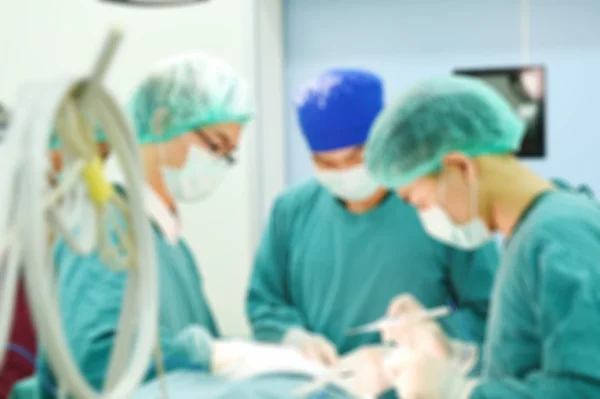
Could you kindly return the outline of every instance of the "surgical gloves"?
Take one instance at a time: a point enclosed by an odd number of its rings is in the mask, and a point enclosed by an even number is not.
[[[381,332],[383,342],[393,343],[424,351],[435,356],[445,357],[450,354],[450,344],[443,331],[436,321],[427,318],[426,314],[426,310],[413,296],[408,294],[403,294],[393,300],[388,309],[387,317],[392,318],[403,318],[403,322],[383,328]]]
[[[450,358],[440,358],[419,351],[399,349],[387,358],[385,367],[387,376],[392,380],[398,395],[404,399],[468,399],[478,383],[477,380],[467,378],[463,370]]]
[[[368,346],[359,349],[342,358],[336,368],[342,374],[348,377],[339,382],[340,385],[353,394],[360,397],[376,397],[393,387],[393,380],[388,376],[387,371],[384,366],[386,357],[392,350],[390,347],[380,346]]]
[[[309,358],[328,366],[336,364],[338,360],[338,354],[334,345],[323,336],[311,333],[299,328],[291,328],[286,334],[283,340],[283,344],[293,346]]]
[[[424,317],[426,310],[412,295],[402,295],[393,301],[388,310],[388,317],[401,317],[406,321],[391,327],[386,327],[382,332],[382,339],[387,342],[393,342],[399,346],[386,360],[386,373],[403,399],[417,398],[422,399],[459,399],[468,398],[476,384],[476,380],[471,380],[466,377],[476,363],[478,356],[478,349],[475,344],[449,339],[436,321]]]

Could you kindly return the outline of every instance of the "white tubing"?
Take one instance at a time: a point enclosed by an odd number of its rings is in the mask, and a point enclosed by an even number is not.
[[[18,201],[17,190],[21,165],[20,153],[22,138],[17,132],[24,130],[31,124],[30,110],[24,109],[14,113],[12,122],[5,133],[0,148],[0,186],[5,191],[0,197],[0,277],[0,302],[0,365],[2,365],[8,342],[12,325],[15,297],[20,269],[22,264],[21,239],[18,229],[20,212],[17,207]],[[21,100],[26,101],[27,93],[23,93]]]
[[[4,269],[0,275],[2,280],[0,310],[0,349],[0,365],[2,364],[5,351],[8,345],[12,324],[19,274],[21,263],[21,243],[17,236],[17,228],[15,226],[3,237],[7,250],[5,251],[0,251],[2,257],[0,260]]]
[[[20,198],[26,210],[23,225],[23,233],[32,247],[25,252],[25,268],[28,293],[37,329],[53,371],[65,390],[78,398],[107,398],[122,399],[128,397],[137,387],[147,372],[158,331],[158,286],[155,255],[149,222],[144,212],[142,192],[144,179],[139,155],[135,149],[135,139],[116,103],[103,89],[96,87],[86,107],[105,134],[110,147],[116,154],[123,168],[127,184],[127,201],[131,215],[132,249],[134,263],[129,270],[128,281],[109,372],[109,378],[102,393],[95,392],[82,376],[73,359],[66,341],[54,290],[53,266],[48,248],[47,205],[43,198],[48,196],[47,167],[46,157],[51,130],[59,110],[59,105],[65,101],[76,101],[73,96],[76,81],[69,80],[55,83],[35,86],[35,100],[18,106],[30,108],[35,116],[34,126],[24,133],[28,136],[28,146],[22,150],[26,153],[23,175],[25,183],[21,187]],[[81,131],[76,126],[70,131],[61,130],[65,151],[72,150],[74,160],[80,154],[84,156],[90,149],[84,147],[91,142],[95,146],[93,139],[81,137]],[[103,215],[103,209],[98,209],[100,221]],[[73,164],[65,164],[64,168],[70,168]]]

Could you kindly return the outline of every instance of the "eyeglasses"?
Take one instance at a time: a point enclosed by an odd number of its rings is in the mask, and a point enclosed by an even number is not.
[[[224,158],[229,165],[234,165],[237,161],[232,151],[226,152],[228,153],[223,153],[221,147],[209,138],[203,130],[197,130],[196,133],[201,140],[206,144],[213,153],[220,156]]]

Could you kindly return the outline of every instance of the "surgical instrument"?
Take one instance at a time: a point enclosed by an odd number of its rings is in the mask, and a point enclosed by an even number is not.
[[[400,316],[398,317],[385,317],[370,323],[349,329],[347,333],[349,335],[356,335],[377,332],[386,327],[391,327],[407,322],[407,316]],[[453,312],[449,306],[442,306],[426,310],[425,312],[415,315],[417,321],[421,321],[446,317]]]

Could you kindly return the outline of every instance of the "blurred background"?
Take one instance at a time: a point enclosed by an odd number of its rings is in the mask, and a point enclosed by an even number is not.
[[[256,245],[274,196],[288,185],[300,183],[312,175],[308,152],[292,111],[292,99],[299,84],[329,67],[360,67],[372,70],[384,78],[388,101],[416,79],[463,70],[493,70],[534,66],[544,69],[519,69],[493,77],[521,114],[531,120],[531,145],[527,164],[545,176],[565,178],[574,184],[585,183],[600,192],[600,182],[594,164],[600,141],[596,136],[598,71],[600,67],[600,3],[596,0],[531,0],[528,16],[529,37],[526,44],[522,33],[523,12],[520,0],[487,1],[471,0],[212,0],[201,4],[169,8],[142,8],[90,0],[19,0],[0,3],[0,101],[10,108],[22,82],[76,74],[87,74],[109,27],[119,25],[125,32],[125,39],[105,83],[124,103],[140,77],[158,60],[186,50],[200,50],[220,56],[242,72],[257,94],[258,117],[249,127],[242,146],[241,161],[218,192],[204,203],[183,208],[186,235],[203,271],[210,300],[225,335],[244,335],[248,333],[243,304],[248,275]],[[545,97],[538,96],[535,82],[540,71]],[[521,79],[520,72],[532,70],[539,72]]]

